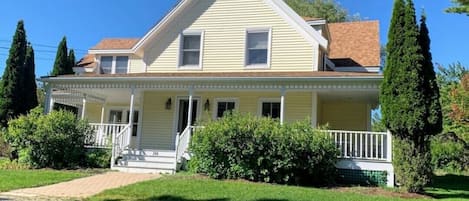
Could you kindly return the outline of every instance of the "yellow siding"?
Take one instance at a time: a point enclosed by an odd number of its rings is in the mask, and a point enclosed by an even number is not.
[[[203,54],[202,65],[203,71],[220,72],[241,71],[245,70],[245,36],[247,28],[272,28],[271,59],[271,71],[307,71],[313,69],[313,65],[317,65],[318,51],[319,47],[318,44],[311,45],[307,40],[292,27],[268,5],[262,0],[205,0],[192,7],[190,11],[174,21],[166,32],[166,34],[161,36],[146,48],[145,54],[149,61],[148,72],[171,72],[178,71],[179,40],[179,34],[184,30],[204,30]]]
[[[181,92],[145,92],[144,101],[144,108],[142,130],[142,148],[155,149],[173,149],[174,145],[174,118],[176,113],[177,97],[187,97],[187,93]],[[260,111],[260,100],[264,98],[276,98],[280,101],[280,92],[196,92],[193,97],[200,100],[197,106],[198,116],[197,121],[199,125],[212,119],[215,111],[215,100],[218,98],[237,98],[239,106],[238,108],[241,113],[249,113],[254,115],[258,115]],[[311,116],[311,93],[307,92],[287,92],[285,100],[285,122],[293,122],[303,120]],[[171,110],[165,110],[165,103],[169,97],[172,99],[172,106]],[[211,106],[209,111],[204,111],[203,106],[208,98]]]
[[[332,102],[324,101],[321,105],[321,113],[320,124],[322,125],[329,124],[330,129],[351,130],[367,130],[368,124],[368,111],[366,103],[354,103],[336,102]]]
[[[86,104],[86,108],[85,115],[87,120],[91,123],[99,123],[101,119],[101,111],[102,105],[97,103],[88,103]]]
[[[142,59],[136,56],[130,56],[129,59],[129,72],[132,73],[138,73],[145,72],[145,65]]]

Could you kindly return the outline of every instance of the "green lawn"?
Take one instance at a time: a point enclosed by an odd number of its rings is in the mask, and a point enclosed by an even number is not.
[[[99,200],[113,201],[128,200],[149,201],[153,200],[174,201],[316,201],[334,201],[338,200],[359,201],[368,201],[409,200],[392,197],[359,194],[358,191],[346,192],[338,190],[299,187],[256,183],[252,183],[243,181],[222,181],[214,180],[198,176],[184,175],[176,175],[174,176],[168,176],[155,180],[140,183],[116,189],[106,191],[89,199],[90,201]],[[469,200],[469,177],[463,176],[451,177],[442,176],[437,178],[437,182],[442,183],[430,189],[434,196],[437,200],[450,201]],[[432,200],[421,198],[419,199],[410,199],[413,201]],[[386,190],[381,190],[390,194],[396,194]]]
[[[80,171],[67,171],[45,170],[4,170],[0,169],[0,192],[8,191],[10,190],[22,188],[41,186],[60,182],[91,175],[91,173]]]

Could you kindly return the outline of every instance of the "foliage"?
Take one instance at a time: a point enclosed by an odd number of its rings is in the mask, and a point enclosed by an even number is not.
[[[446,10],[446,12],[453,13],[457,13],[462,14],[464,13],[469,16],[469,0],[452,0],[452,1],[454,5]]]
[[[453,133],[444,133],[437,136],[433,139],[431,143],[432,163],[434,167],[450,172],[456,172],[469,171],[469,145],[463,140]]]
[[[395,141],[393,164],[395,169],[397,180],[407,191],[414,192],[422,191],[424,186],[431,181],[432,170],[430,165],[429,141],[430,137],[442,131],[442,119],[441,106],[439,100],[439,90],[437,84],[430,51],[430,41],[424,15],[419,29],[417,25],[413,0],[395,0],[394,7],[388,38],[386,66],[384,70],[384,79],[381,86],[380,99],[384,124],[395,136]]]
[[[139,183],[105,191],[86,200],[92,201],[117,200],[123,200],[148,201],[152,200],[173,201],[284,201],[335,201],[339,200],[354,201],[431,201],[435,199],[423,198],[400,198],[402,197],[417,196],[412,194],[403,194],[386,189],[357,187],[347,188],[334,188],[330,189],[318,188],[311,188],[281,185],[274,185],[241,181],[223,181],[211,179],[197,175],[179,174],[164,177],[154,180]],[[440,201],[463,201],[467,200],[469,184],[467,181],[469,177],[458,175],[450,175],[446,176],[438,176],[431,188],[425,189]]]
[[[26,112],[22,110],[23,102],[23,97],[21,97],[22,85],[22,73],[25,63],[27,44],[26,37],[26,33],[23,21],[19,21],[13,39],[3,76],[0,85],[0,123],[3,127],[7,126],[8,120]]]
[[[88,149],[86,153],[86,167],[93,168],[108,168],[110,167],[111,155],[111,150],[109,149]]]
[[[8,170],[4,170],[0,169],[0,192],[10,191],[14,189],[27,188],[47,185],[67,181],[82,177],[89,176],[90,173],[75,171],[67,171],[45,170],[30,170],[22,169]]]
[[[73,49],[70,49],[68,56],[69,67],[71,67],[73,71],[73,67],[75,67],[76,61],[76,59],[75,54]]]
[[[84,164],[85,152],[84,142],[86,136],[89,136],[91,129],[85,121],[79,120],[71,113],[63,111],[55,111],[47,115],[42,115],[42,111],[39,107],[31,111],[27,116],[21,116],[17,119],[10,121],[6,136],[7,141],[11,144],[13,148],[19,151],[20,161],[30,164],[33,168],[42,168],[47,167],[59,169],[64,168],[74,168]]]
[[[34,51],[33,47],[29,44],[28,44],[26,53],[25,64],[24,68],[22,73],[24,77],[23,79],[22,90],[23,90],[22,95],[23,103],[22,107],[24,108],[21,110],[26,112],[29,111],[37,106],[38,106],[38,101],[36,80],[35,72]]]
[[[19,170],[28,169],[30,168],[27,164],[21,163],[17,161],[12,161],[6,158],[0,158],[0,170]]]
[[[360,20],[359,14],[357,14],[350,16],[347,11],[347,10],[342,7],[336,2],[333,0],[286,0],[285,2],[294,10],[301,16],[325,19],[326,21],[331,23],[336,22],[352,21],[356,21]]]
[[[386,126],[385,126],[381,116],[380,113],[376,112],[372,114],[371,124],[372,128],[372,131],[379,132],[383,132],[387,131]]]
[[[51,73],[52,76],[63,75],[70,74],[74,74],[72,66],[73,67],[70,63],[70,58],[68,54],[68,50],[67,46],[66,37],[63,37],[58,47],[54,65],[53,70]]]
[[[242,115],[235,113],[218,120],[207,124],[205,128],[194,134],[190,148],[194,155],[189,164],[196,172],[204,173],[214,178],[225,179],[244,179],[263,182],[287,184],[323,184],[334,180],[336,158],[338,151],[328,135],[312,128],[309,121],[280,125],[277,121],[267,118],[257,118],[250,115]]]

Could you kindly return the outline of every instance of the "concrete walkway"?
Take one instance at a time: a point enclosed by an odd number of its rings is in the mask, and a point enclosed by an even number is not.
[[[108,172],[106,173],[92,176],[73,180],[71,181],[45,186],[33,188],[20,189],[11,191],[10,192],[0,193],[0,200],[40,200],[44,199],[49,200],[60,200],[64,199],[69,200],[75,198],[85,198],[99,193],[105,190],[119,187],[143,181],[159,178],[161,176],[157,174],[136,174],[117,172]]]

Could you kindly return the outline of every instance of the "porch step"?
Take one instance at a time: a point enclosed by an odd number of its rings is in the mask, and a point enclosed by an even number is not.
[[[175,165],[176,159],[176,155],[175,151],[169,150],[147,150],[149,149],[141,150],[134,150],[126,150],[122,153],[122,157],[118,160],[116,166],[113,167],[113,169],[125,172],[142,173],[160,173],[171,174],[175,173],[176,169]]]

